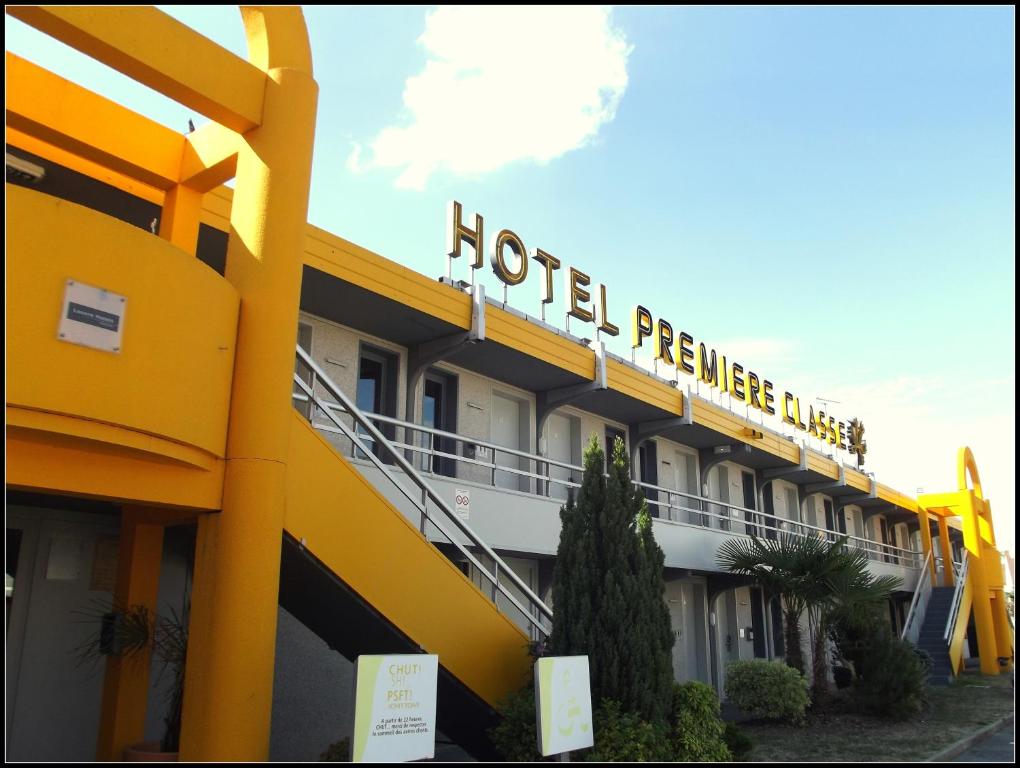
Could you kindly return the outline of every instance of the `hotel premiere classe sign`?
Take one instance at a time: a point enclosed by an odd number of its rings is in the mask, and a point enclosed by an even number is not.
[[[656,318],[648,307],[638,304],[631,309],[631,347],[637,349],[649,343],[656,359],[771,416],[780,412],[782,421],[822,441],[857,454],[859,466],[864,463],[863,425],[856,420],[845,422],[808,403],[806,415],[802,410],[800,397],[788,390],[778,394],[771,380],[699,341],[689,331],[678,328],[661,316]],[[598,332],[616,337],[621,331],[610,319],[607,287],[601,283],[595,291],[590,276],[576,267],[565,265],[555,256],[539,248],[528,251],[521,237],[508,228],[492,231],[488,244],[488,260],[495,277],[508,287],[523,284],[529,275],[529,264],[534,261],[540,283],[542,305],[554,301],[554,272],[562,271],[567,318],[594,325]],[[461,202],[451,201],[447,209],[447,255],[451,260],[467,255],[466,243],[474,253],[469,265],[472,270],[483,268],[484,218],[475,213],[472,227],[465,224]]]

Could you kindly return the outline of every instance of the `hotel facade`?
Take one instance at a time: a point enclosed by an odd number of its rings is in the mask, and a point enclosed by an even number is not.
[[[485,731],[495,720],[494,704],[528,679],[530,642],[544,638],[556,616],[549,597],[563,503],[580,482],[582,448],[593,433],[604,447],[623,439],[665,557],[675,677],[722,687],[728,661],[784,657],[778,599],[718,568],[715,552],[735,536],[841,538],[867,552],[872,572],[901,579],[887,612],[892,628],[916,642],[935,637],[935,674],[948,681],[972,655],[989,675],[1012,665],[1012,644],[991,515],[972,454],[961,448],[959,477],[946,479],[947,492],[913,498],[877,481],[846,448],[863,449],[859,424],[838,421],[645,308],[611,310],[604,285],[454,202],[445,214],[451,265],[443,278],[426,277],[306,222],[317,93],[304,21],[298,8],[242,8],[251,61],[243,61],[154,8],[8,8],[6,12],[212,119],[197,131],[181,135],[7,52],[7,348],[7,758],[11,760],[119,760],[126,746],[159,737],[167,680],[111,654],[91,670],[75,664],[74,653],[96,628],[80,615],[98,600],[186,615],[189,631],[180,755],[185,760],[312,759],[351,730],[351,669],[358,654],[428,652],[440,655],[438,725],[445,738],[477,757],[492,756]],[[570,308],[569,330],[515,309],[470,278],[477,268],[493,271],[502,284],[544,283],[545,299],[557,292]],[[655,355],[656,373],[604,350],[617,310],[635,348]],[[925,609],[941,598],[952,603],[951,619],[933,630]],[[784,431],[765,425],[773,413]]]

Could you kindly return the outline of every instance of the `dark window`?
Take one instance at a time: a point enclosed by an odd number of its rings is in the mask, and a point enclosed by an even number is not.
[[[775,517],[774,501],[773,496],[772,483],[770,482],[764,485],[762,489],[763,508],[766,516],[765,521],[765,534],[768,539],[776,539],[776,529],[777,523]]]
[[[885,518],[879,518],[879,531],[881,542],[886,545],[890,545],[889,532]],[[892,560],[888,547],[884,548],[885,554],[884,558],[885,562],[891,562]]]
[[[836,519],[833,505],[831,501],[827,499],[823,499],[823,503],[825,515],[825,525],[827,532],[827,536],[830,541],[835,541],[836,537],[834,533],[836,530]]]
[[[770,599],[770,609],[772,622],[773,648],[775,656],[785,656],[785,646],[783,630],[783,615],[781,602],[781,598],[777,596]]]
[[[398,365],[398,359],[395,354],[363,344],[361,348],[356,396],[356,407],[365,415],[377,414],[390,417],[396,417],[396,385]],[[395,426],[379,421],[373,423],[388,440],[393,441],[395,433]],[[364,437],[363,442],[373,445],[373,453],[389,462],[388,454],[369,437]],[[364,434],[365,430],[359,426],[359,434]],[[358,452],[359,457],[364,457]]]
[[[763,594],[761,589],[752,587],[750,590],[750,598],[752,613],[753,648],[755,658],[767,658]]]
[[[641,481],[653,485],[658,485],[657,470],[657,446],[653,441],[648,441],[639,446],[639,476]],[[659,508],[657,503],[651,503],[658,501],[658,492],[649,488],[643,488],[643,493],[648,502],[649,513],[653,517],[659,517]]]
[[[457,376],[429,370],[426,374],[424,381],[422,411],[422,426],[452,433],[456,432],[457,390]],[[424,458],[422,466],[435,473],[451,477],[456,476],[456,464],[453,458],[435,453],[456,455],[456,440],[449,437],[435,435],[431,433],[422,433],[422,447],[430,449],[430,453]]]
[[[756,510],[756,499],[754,474],[747,472],[742,472],[743,505],[747,511],[744,514],[746,524],[745,529],[748,534],[758,535],[758,528],[752,524],[754,515],[750,510]],[[764,642],[764,632],[761,632],[762,642]]]
[[[621,430],[607,426],[605,432],[606,445],[605,458],[607,472],[613,456],[615,440],[618,438],[626,443],[625,433]]]

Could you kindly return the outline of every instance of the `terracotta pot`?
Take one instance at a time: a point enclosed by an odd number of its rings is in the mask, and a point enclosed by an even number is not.
[[[150,761],[169,762],[173,762],[178,761],[178,752],[164,752],[160,750],[160,741],[154,741],[135,744],[124,749],[124,761],[129,762],[146,762]]]

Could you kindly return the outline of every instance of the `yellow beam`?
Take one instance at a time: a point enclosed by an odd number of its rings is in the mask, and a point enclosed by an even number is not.
[[[155,122],[12,54],[6,52],[7,82],[6,120],[9,127],[156,188],[167,189],[174,186],[179,175],[184,137]]]
[[[54,7],[7,6],[8,14],[213,120],[241,133],[261,125],[266,76],[257,68],[154,7]]]
[[[966,503],[967,493],[951,492],[947,493],[931,493],[918,495],[917,504],[924,507],[931,513],[941,517],[954,517],[960,514],[959,508]]]
[[[120,761],[125,748],[144,740],[144,735],[149,688],[150,652],[146,651],[139,656],[121,657],[107,657],[97,749],[97,761]],[[164,530],[162,526],[144,523],[135,518],[132,508],[125,508],[122,519],[115,589],[115,606],[125,609],[137,605],[144,605],[152,618],[156,616]]]
[[[179,177],[180,182],[197,191],[209,192],[234,177],[236,173],[238,149],[240,138],[236,133],[216,123],[209,123],[186,136]]]

